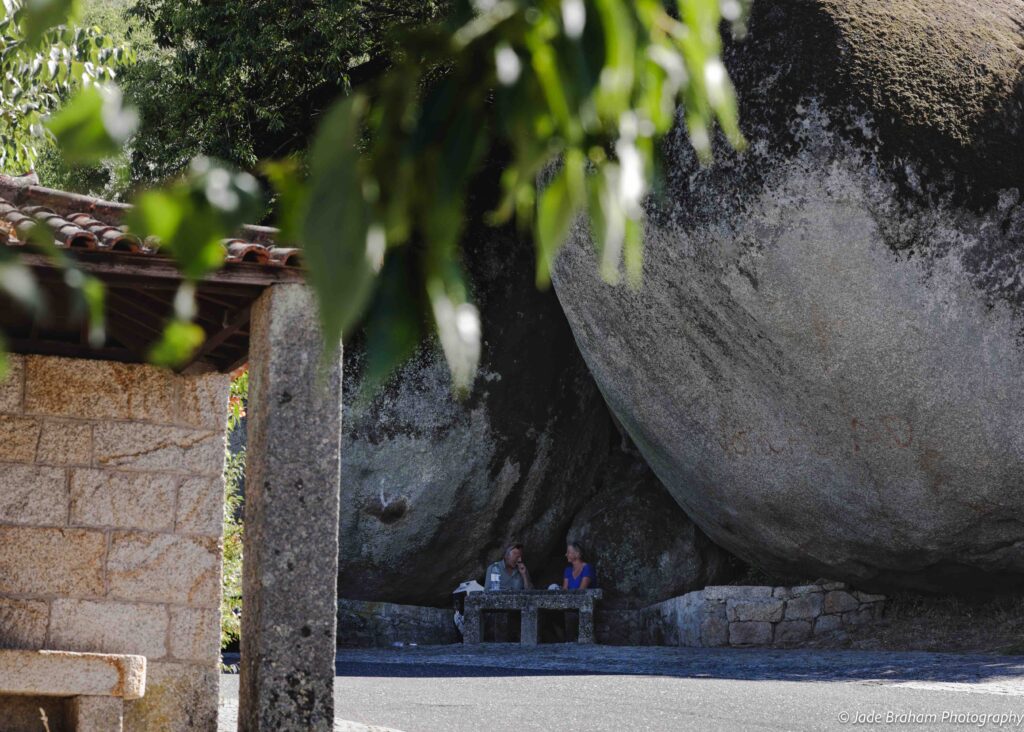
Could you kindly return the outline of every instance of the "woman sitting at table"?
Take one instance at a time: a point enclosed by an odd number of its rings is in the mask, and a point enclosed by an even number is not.
[[[567,544],[566,558],[570,565],[565,568],[563,577],[562,590],[569,590],[586,589],[592,585],[594,580],[594,573],[590,564],[584,561],[582,548],[577,542],[571,542]]]

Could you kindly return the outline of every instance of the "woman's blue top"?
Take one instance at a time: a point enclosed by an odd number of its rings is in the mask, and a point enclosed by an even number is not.
[[[593,572],[589,563],[584,563],[583,567],[578,577],[573,577],[573,568],[571,564],[565,568],[564,577],[568,582],[567,588],[571,590],[580,589],[581,581],[586,577],[591,577],[591,586],[593,583]]]

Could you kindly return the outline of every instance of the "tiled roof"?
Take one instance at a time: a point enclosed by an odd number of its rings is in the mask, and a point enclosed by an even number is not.
[[[25,176],[18,178],[0,176],[0,242],[8,246],[23,245],[29,229],[41,222],[49,226],[59,247],[81,251],[95,251],[166,258],[157,241],[143,240],[127,231],[122,223],[125,215],[130,209],[129,205],[47,188],[35,184],[34,177]],[[295,248],[275,246],[276,229],[259,226],[244,226],[237,237],[224,241],[227,263],[252,263],[271,268],[298,268],[301,263],[301,251]]]
[[[144,361],[174,311],[175,296],[183,277],[167,252],[154,240],[142,240],[122,226],[129,205],[41,187],[33,176],[14,178],[0,176],[0,247],[22,248],[22,261],[33,269],[47,305],[41,314],[26,311],[0,291],[0,330],[10,351],[131,362]],[[203,328],[206,338],[188,368],[231,371],[248,358],[250,308],[267,286],[302,282],[301,250],[275,245],[276,229],[245,225],[235,238],[224,241],[226,265],[205,277],[197,285],[195,322]],[[81,312],[67,286],[66,273],[52,258],[25,245],[29,230],[40,223],[51,228],[56,244],[67,251],[80,269],[100,279],[107,289],[104,301],[105,342],[99,346],[90,342],[81,321]]]

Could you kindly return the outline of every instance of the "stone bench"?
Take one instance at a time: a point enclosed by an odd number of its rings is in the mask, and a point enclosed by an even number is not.
[[[522,645],[536,645],[538,641],[538,614],[540,610],[574,610],[579,612],[579,630],[578,643],[594,643],[593,620],[594,602],[604,596],[600,589],[584,590],[556,590],[488,591],[471,593],[466,597],[463,642],[467,644],[478,644],[482,642],[482,612],[487,611],[519,611],[521,615],[521,630],[520,641]]]
[[[141,698],[145,692],[146,658],[142,656],[51,651],[0,650],[0,696],[60,697],[69,699],[68,716],[74,732],[120,732],[122,728],[123,701]]]

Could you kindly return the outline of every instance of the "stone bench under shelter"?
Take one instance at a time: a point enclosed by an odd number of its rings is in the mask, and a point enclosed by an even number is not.
[[[538,617],[541,610],[562,611],[579,611],[579,627],[578,642],[582,644],[594,643],[594,627],[593,620],[594,602],[602,598],[603,594],[599,589],[581,590],[524,590],[475,592],[467,595],[465,604],[464,644],[478,644],[482,642],[482,616],[485,611],[498,611],[519,612],[521,620],[520,644],[525,645],[536,645],[538,641]]]
[[[47,722],[49,729],[55,731],[65,725],[73,732],[121,732],[124,701],[142,698],[145,692],[147,658],[137,655],[82,653],[60,651],[0,650],[0,697],[25,697],[27,703],[20,705],[26,715],[32,715],[37,721],[36,729],[44,729],[40,710],[49,705],[53,717],[63,712],[63,720],[54,719]],[[55,714],[53,705],[37,703],[38,698],[57,698],[63,701],[63,708]]]

